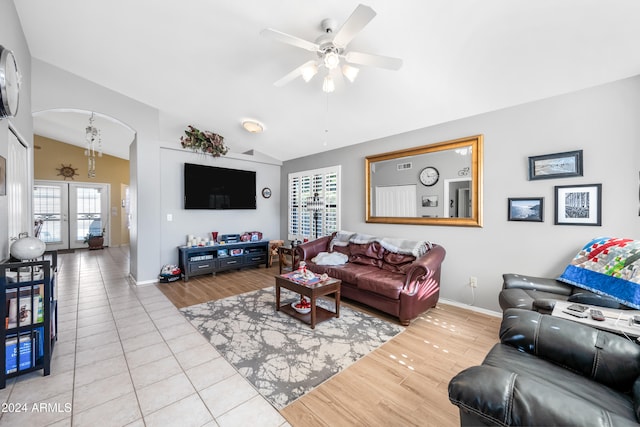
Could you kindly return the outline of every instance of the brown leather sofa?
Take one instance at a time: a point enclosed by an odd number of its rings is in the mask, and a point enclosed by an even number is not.
[[[441,265],[446,253],[443,247],[435,244],[424,254],[418,257],[391,252],[376,242],[361,244],[350,243],[346,246],[335,246],[331,249],[348,255],[348,262],[342,265],[318,265],[311,260],[321,252],[329,252],[334,235],[326,236],[297,246],[295,250],[297,262],[304,261],[309,269],[317,274],[325,273],[332,277],[342,280],[341,296],[362,303],[398,318],[401,324],[406,326],[422,313],[436,305],[439,295]]]

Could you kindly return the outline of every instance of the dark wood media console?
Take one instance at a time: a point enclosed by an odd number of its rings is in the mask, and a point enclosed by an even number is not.
[[[268,241],[258,241],[256,242],[250,242],[219,244],[212,246],[200,246],[196,247],[186,246],[182,246],[178,247],[179,253],[179,265],[184,280],[188,281],[189,277],[198,275],[209,274],[214,274],[215,272],[252,266],[258,266],[264,264],[268,268]]]

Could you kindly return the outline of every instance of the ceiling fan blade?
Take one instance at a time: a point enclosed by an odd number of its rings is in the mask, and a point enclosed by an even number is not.
[[[271,28],[265,28],[260,33],[261,35],[275,40],[281,42],[297,47],[310,51],[315,52],[319,49],[319,45],[315,43],[293,36]]]
[[[370,54],[358,52],[349,52],[344,55],[346,61],[350,63],[394,70],[400,69],[403,63],[402,59]]]
[[[369,22],[376,16],[376,12],[371,7],[360,4],[354,11],[337,32],[333,40],[334,44],[339,47],[345,47]]]
[[[291,81],[302,75],[303,68],[313,65],[317,62],[315,60],[311,60],[298,67],[274,83],[274,86],[281,87],[285,85]]]

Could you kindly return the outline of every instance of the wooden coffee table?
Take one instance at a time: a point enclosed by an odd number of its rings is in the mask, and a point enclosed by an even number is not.
[[[276,311],[281,311],[309,324],[313,330],[316,324],[334,317],[339,318],[340,304],[340,296],[341,280],[332,278],[312,284],[306,284],[295,281],[279,274],[276,278]],[[311,306],[310,312],[305,314],[299,313],[289,304],[281,305],[280,300],[281,288],[285,288],[304,296],[309,297]],[[335,313],[315,305],[318,297],[325,296],[331,294],[335,294]]]

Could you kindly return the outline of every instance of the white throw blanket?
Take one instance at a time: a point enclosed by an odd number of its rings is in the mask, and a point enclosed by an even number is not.
[[[346,231],[338,231],[332,240],[330,244],[330,246],[329,250],[333,252],[333,246],[339,246],[344,247],[348,246],[350,240],[352,236],[353,236],[357,233]]]
[[[338,231],[330,243],[329,250],[332,251],[334,246],[348,246],[349,243],[360,244],[370,243],[376,241],[380,243],[382,247],[391,252],[401,254],[412,255],[417,258],[423,255],[433,247],[432,243],[425,241],[419,241],[396,238],[379,238],[371,235],[345,231]],[[337,264],[324,264],[327,265],[339,265]]]
[[[415,241],[403,239],[391,238],[383,238],[378,241],[384,248],[391,252],[402,254],[412,255],[418,258],[432,248],[432,243],[425,241]]]
[[[320,252],[311,260],[317,265],[341,265],[345,264],[348,260],[348,256],[339,252],[330,252],[332,253],[324,252]]]
[[[376,237],[371,235],[357,233],[351,237],[350,242],[357,244],[365,244],[370,243],[375,241],[379,241],[380,240]]]

